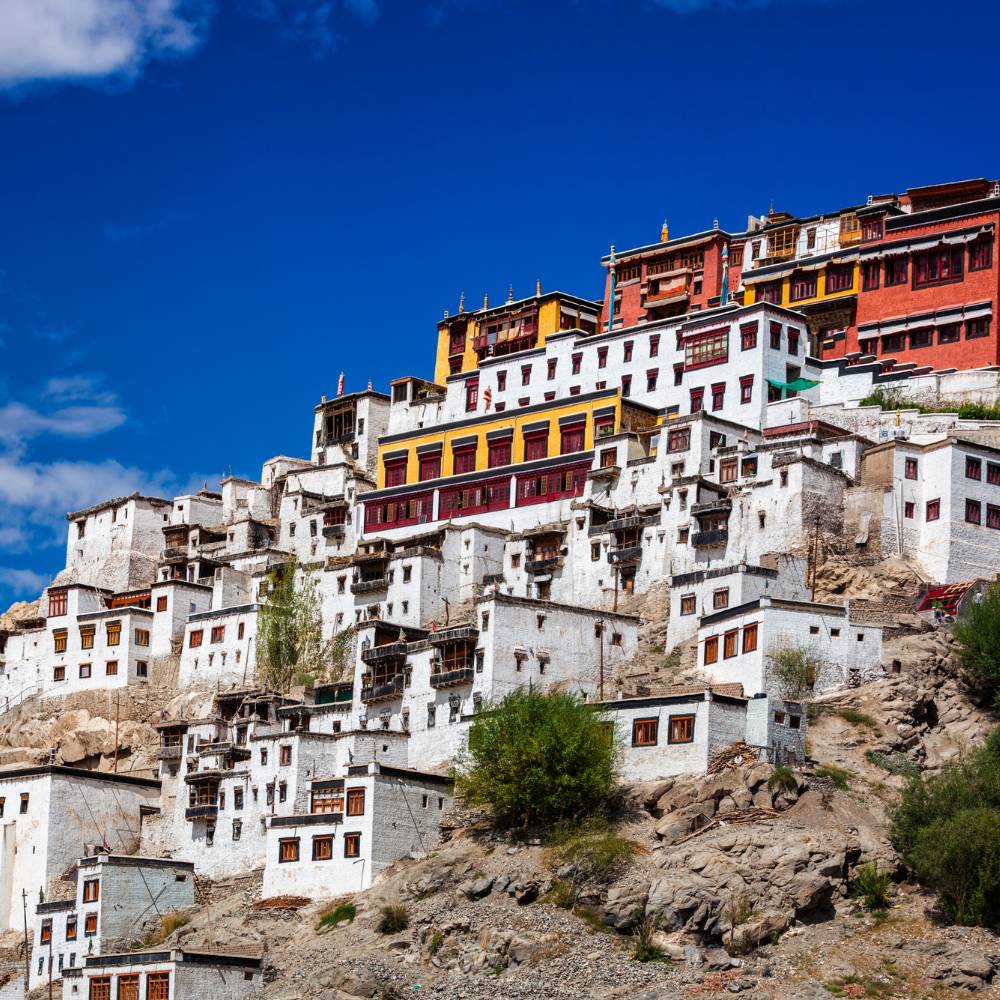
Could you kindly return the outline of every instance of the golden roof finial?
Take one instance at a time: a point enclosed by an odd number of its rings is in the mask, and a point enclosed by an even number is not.
[[[537,277],[536,282],[536,288],[535,293],[536,297],[540,297],[542,294],[542,286],[541,279]]]
[[[508,289],[507,304],[513,302],[514,298],[513,289],[512,284],[510,284]]]
[[[669,239],[669,229],[667,219],[665,218],[662,225],[661,230],[661,242],[667,242]]]

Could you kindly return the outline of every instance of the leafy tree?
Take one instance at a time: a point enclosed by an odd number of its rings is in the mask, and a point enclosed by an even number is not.
[[[961,924],[1000,927],[1000,732],[994,731],[981,749],[944,767],[939,774],[915,779],[907,786],[893,815],[892,842],[921,882],[936,891],[947,918]]]
[[[294,559],[268,573],[267,598],[259,614],[256,643],[257,675],[271,687],[283,692],[296,683],[308,684],[329,675],[340,676],[347,664],[351,632],[342,632],[332,640],[324,640],[322,633],[321,600],[313,573],[302,571]]]
[[[814,649],[796,644],[790,644],[772,650],[768,656],[771,674],[776,678],[784,696],[797,701],[801,701],[813,692],[816,683],[825,665],[825,661]]]
[[[456,789],[468,802],[489,807],[498,823],[504,826],[548,825],[577,818],[604,807],[614,786],[619,750],[606,722],[576,695],[556,692],[543,693],[527,688],[512,692],[491,709],[476,716],[469,733],[467,748],[457,754],[455,766]]]
[[[1000,687],[1000,586],[994,585],[988,589],[981,604],[973,604],[963,618],[957,622],[954,628],[954,635],[959,647],[958,655],[968,679],[982,693],[996,698]]]

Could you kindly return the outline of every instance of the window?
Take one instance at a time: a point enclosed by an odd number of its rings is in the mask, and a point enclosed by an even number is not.
[[[567,454],[582,451],[584,447],[584,425],[574,427],[564,428],[561,432],[561,454]]]
[[[714,590],[713,597],[713,610],[719,610],[729,607],[729,592],[728,588]]]
[[[347,833],[344,837],[344,858],[356,858],[360,856],[361,833]]]
[[[98,878],[84,880],[82,902],[96,902],[99,898],[99,879]]]
[[[758,623],[751,623],[743,627],[742,651],[744,654],[756,651],[758,643]]]
[[[720,484],[728,484],[736,481],[738,474],[738,458],[732,457],[720,461],[719,466],[719,480]]]
[[[974,243],[969,249],[969,271],[981,270],[991,267],[992,261],[992,242],[988,240],[985,240]]]
[[[50,592],[48,598],[48,617],[59,617],[67,614],[67,609],[68,595],[67,591],[57,591],[55,592]]]
[[[217,644],[223,642],[225,637],[225,625],[213,626],[211,630],[210,640],[212,644]],[[137,633],[136,632],[138,638],[138,631]]]
[[[880,283],[880,264],[877,260],[867,262],[862,265],[862,291],[869,291],[877,289]]]
[[[392,487],[406,484],[407,463],[406,459],[400,459],[389,462],[385,462],[385,479],[387,487]]]
[[[506,381],[507,375],[506,371],[497,371],[497,389],[499,393],[506,389]]]
[[[967,498],[965,509],[965,522],[977,525],[981,524],[981,503]]]
[[[757,343],[758,325],[757,323],[742,324],[740,328],[741,338],[741,350],[744,351],[756,348]]]
[[[521,385],[526,386],[530,384],[532,365],[521,365]]]
[[[990,317],[984,317],[966,321],[966,339],[975,339],[988,336],[990,331]]]
[[[436,706],[433,704],[428,704],[427,709],[427,728],[430,729],[435,727],[436,721]]]
[[[139,974],[129,974],[127,975],[119,975],[118,980],[118,996],[117,1000],[139,1000],[140,992],[140,979]]]
[[[961,325],[957,323],[943,325],[938,328],[938,344],[944,344],[957,343],[960,339],[961,329]]]
[[[787,349],[789,354],[796,355],[798,354],[799,339],[800,332],[789,328],[787,336]]]
[[[557,359],[549,359],[547,362],[547,379],[551,381],[555,379],[557,370]]]
[[[971,479],[979,481],[982,477],[982,464],[981,459],[967,456],[965,464],[965,475],[967,479]]]
[[[728,330],[723,329],[700,334],[686,338],[683,343],[685,370],[723,363],[728,360]]]
[[[723,409],[724,405],[725,391],[725,383],[712,384],[711,390],[712,396],[712,410],[717,411]]]
[[[546,458],[548,450],[548,434],[544,433],[531,435],[530,437],[526,436],[524,442],[525,461],[532,461]]]
[[[629,397],[631,393],[632,375],[623,375],[621,381],[621,392],[623,397]]]
[[[850,290],[854,287],[854,269],[852,264],[828,266],[826,274],[826,290],[828,294]]]
[[[453,474],[458,475],[467,474],[475,471],[476,457],[476,450],[474,446],[454,450],[453,455]]]
[[[148,647],[150,643],[150,634],[149,630],[143,629],[135,629],[135,644],[140,647]],[[223,636],[225,628],[223,625],[221,629]],[[213,635],[215,631],[213,628]]]
[[[52,937],[52,918],[48,918],[42,920],[40,932],[40,944],[46,944],[50,942]]]
[[[882,219],[881,215],[873,218],[868,218],[862,221],[862,240],[867,241],[881,239],[883,231]]]
[[[964,252],[958,248],[947,248],[913,255],[913,287],[918,288],[962,280]]]
[[[738,644],[739,630],[735,629],[725,633],[724,640],[723,657],[727,659],[735,657],[738,653]]]
[[[93,912],[85,915],[84,932],[85,937],[94,937],[97,933],[97,926],[98,920],[97,913]]]
[[[652,369],[647,371],[646,375],[647,379],[647,392],[652,392],[656,390],[658,378],[658,369]]]
[[[299,838],[281,838],[279,841],[279,846],[278,863],[298,862],[300,854],[300,842]]]
[[[170,976],[169,972],[157,972],[147,974],[146,981],[146,1000],[169,1000],[170,992]]]
[[[312,861],[319,861],[331,860],[333,856],[333,835],[322,835],[312,837]]]
[[[96,626],[80,626],[80,639],[81,649],[88,650],[94,648],[96,630]]]
[[[488,446],[488,467],[491,468],[506,466],[511,463],[511,445],[510,441],[503,441],[501,442],[491,442]]]
[[[748,376],[741,376],[739,381],[740,387],[740,402],[743,404],[752,402],[752,395],[754,376],[749,374]]]
[[[479,383],[478,378],[471,378],[466,383],[466,405],[465,407],[467,412],[476,411],[478,404],[478,391]]]
[[[683,715],[681,716],[671,716],[669,720],[669,744],[693,742],[693,735],[695,715]]]
[[[658,352],[660,340],[660,335],[651,335],[649,343],[649,357],[654,358],[658,356]]]
[[[118,672],[118,660],[113,660],[111,661],[107,661],[106,666],[106,676],[117,676]]]
[[[910,458],[906,458],[904,468],[904,476],[906,479],[915,480],[918,478],[918,464],[916,459]]]
[[[687,451],[690,447],[691,433],[690,427],[686,427],[669,431],[667,440],[669,452]]]
[[[718,658],[718,636],[707,637],[704,646],[704,664],[708,665],[717,662]]]
[[[83,663],[79,665],[79,675],[80,679],[89,679],[92,674],[92,665],[89,663]]]
[[[120,644],[121,634],[121,622],[113,622],[106,625],[106,644],[109,646],[116,646]]]
[[[66,630],[53,631],[54,653],[62,653],[67,651],[68,634]]]
[[[885,267],[885,286],[890,287],[906,283],[908,279],[908,259],[904,256],[900,255],[886,258]]]
[[[680,603],[680,615],[690,615],[695,613],[696,609],[696,594],[687,594],[681,596]]]
[[[356,816],[363,815],[365,810],[365,788],[347,789],[347,805],[346,814],[349,816]]]
[[[636,719],[633,721],[632,742],[632,746],[652,746],[657,744],[658,740],[658,719],[654,718],[647,719]]]
[[[189,648],[196,648],[202,646],[203,636],[203,632],[202,628],[197,630],[192,630],[189,634]]]
[[[904,502],[904,517],[910,519],[914,518],[915,514],[915,502]]]
[[[614,435],[614,416],[607,416],[605,417],[594,417],[594,436],[598,439],[609,437]]]
[[[629,362],[632,360],[633,348],[633,341],[626,341],[623,345],[623,362]]]
[[[602,347],[597,350],[598,360],[598,368],[605,368],[607,364],[608,348],[606,347]]]
[[[702,411],[704,402],[704,387],[693,389],[690,390],[690,412],[694,414]]]
[[[281,745],[279,749],[279,764],[282,766],[287,766],[291,764],[292,760],[292,745]]]
[[[936,499],[927,502],[926,507],[926,521],[933,521],[939,519],[940,515],[940,499]]]
[[[782,282],[780,280],[759,284],[757,294],[756,301],[764,303],[780,304],[782,295]]]
[[[815,297],[817,293],[817,272],[801,272],[793,275],[790,284],[790,301],[798,301],[803,299]]]
[[[237,637],[238,640],[242,640],[244,638],[245,630],[245,623],[242,622],[238,624]]]
[[[986,521],[986,527],[993,529],[1000,529],[1000,506],[987,504]]]
[[[1000,485],[1000,463],[989,462],[987,465],[987,483],[994,485]]]
[[[148,661],[136,660],[136,676],[140,678],[148,678]]]
[[[772,322],[770,325],[769,337],[770,347],[776,350],[780,350],[781,346],[781,337],[782,329],[781,324]]]
[[[425,481],[439,478],[441,474],[441,457],[440,452],[432,455],[419,456],[418,469],[419,481]]]
[[[89,983],[89,1000],[111,1000],[111,977],[107,976],[91,977]]]
[[[916,349],[931,346],[933,341],[933,330],[929,328],[921,330],[917,330],[910,332],[909,337],[910,343],[909,345],[911,349]]]
[[[67,941],[76,940],[77,936],[77,916],[74,914],[66,916],[65,937]]]

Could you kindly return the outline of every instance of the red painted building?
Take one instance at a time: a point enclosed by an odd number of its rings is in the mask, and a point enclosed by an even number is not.
[[[937,368],[969,369],[1000,363],[997,332],[998,282],[998,231],[1000,227],[1000,185],[983,179],[911,189],[898,198],[876,201],[858,212],[863,232],[860,248],[857,323],[825,358],[857,353]]]
[[[665,226],[661,242],[616,253],[614,319],[614,328],[629,327],[642,322],[695,312],[719,305],[722,283],[722,255],[724,245],[729,244],[729,289],[734,290],[739,283],[744,235],[735,236],[718,229],[670,240]],[[607,272],[600,328],[607,329],[611,291],[610,254],[601,261]]]

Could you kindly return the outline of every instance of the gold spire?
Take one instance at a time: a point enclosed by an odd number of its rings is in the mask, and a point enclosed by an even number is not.
[[[513,302],[514,298],[513,289],[512,284],[510,284],[508,289],[507,304]]]
[[[539,277],[536,281],[536,288],[535,293],[536,297],[541,297],[542,293],[542,285],[541,280]]]
[[[667,221],[665,217],[661,229],[661,236],[660,238],[661,242],[667,242],[669,238],[669,229]]]

